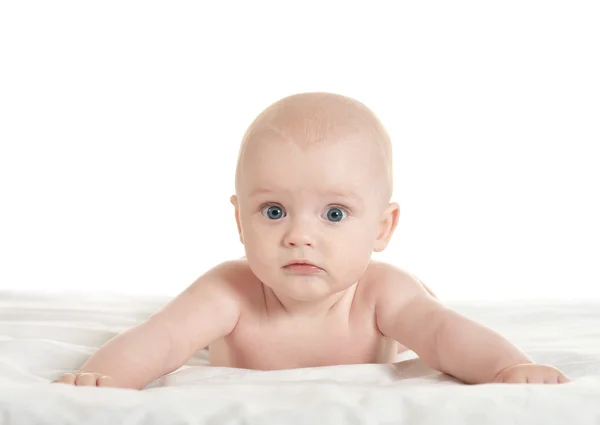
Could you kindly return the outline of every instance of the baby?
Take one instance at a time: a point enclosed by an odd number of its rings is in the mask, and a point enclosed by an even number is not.
[[[415,276],[391,264],[371,260],[371,253],[385,250],[399,221],[399,204],[392,202],[392,151],[389,136],[377,117],[363,104],[348,97],[327,93],[304,93],[286,97],[268,107],[251,124],[242,140],[236,171],[235,194],[231,198],[240,239],[247,257],[224,262],[210,269],[173,300],[142,323],[108,341],[75,374],[68,373],[52,383],[141,389],[160,377],[181,368],[198,350],[208,347],[211,366],[267,370],[349,364],[394,362],[398,352],[407,348],[414,351],[428,366],[471,384],[488,383],[562,383],[570,381],[560,371],[550,366],[537,364],[502,336],[443,305]]]

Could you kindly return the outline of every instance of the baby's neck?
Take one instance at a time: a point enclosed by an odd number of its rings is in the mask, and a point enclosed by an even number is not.
[[[342,309],[351,305],[356,290],[357,284],[355,284],[342,291],[332,294],[325,298],[314,301],[304,301],[295,299],[288,297],[284,294],[278,294],[270,288],[263,284],[263,289],[265,293],[265,299],[267,311],[274,314],[284,314],[291,317],[300,318],[315,318],[324,317],[335,311]]]

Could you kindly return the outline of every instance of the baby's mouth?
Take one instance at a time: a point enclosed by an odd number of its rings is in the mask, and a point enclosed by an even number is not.
[[[284,266],[284,270],[297,274],[311,274],[321,272],[323,271],[323,269],[311,263],[307,262],[293,262]]]

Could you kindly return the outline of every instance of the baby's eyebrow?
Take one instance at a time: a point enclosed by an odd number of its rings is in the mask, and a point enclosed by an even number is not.
[[[268,189],[262,188],[254,188],[249,194],[250,197],[255,196],[260,194],[269,193],[273,193],[273,191]]]
[[[319,190],[318,192],[325,196],[330,196],[342,198],[348,198],[359,202],[363,199],[355,193],[351,191],[331,190]],[[283,192],[288,193],[289,191],[284,189],[274,190],[260,187],[253,189],[248,196],[253,197],[262,194],[272,194],[278,192]]]

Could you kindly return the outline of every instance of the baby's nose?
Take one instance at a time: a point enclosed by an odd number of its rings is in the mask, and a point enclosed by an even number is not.
[[[296,247],[305,246],[314,247],[314,235],[307,226],[296,225],[289,229],[289,232],[286,234],[284,242],[286,246],[291,247]]]
[[[286,245],[290,247],[307,246],[312,247],[313,245],[312,241],[308,239],[289,239],[286,241]]]

